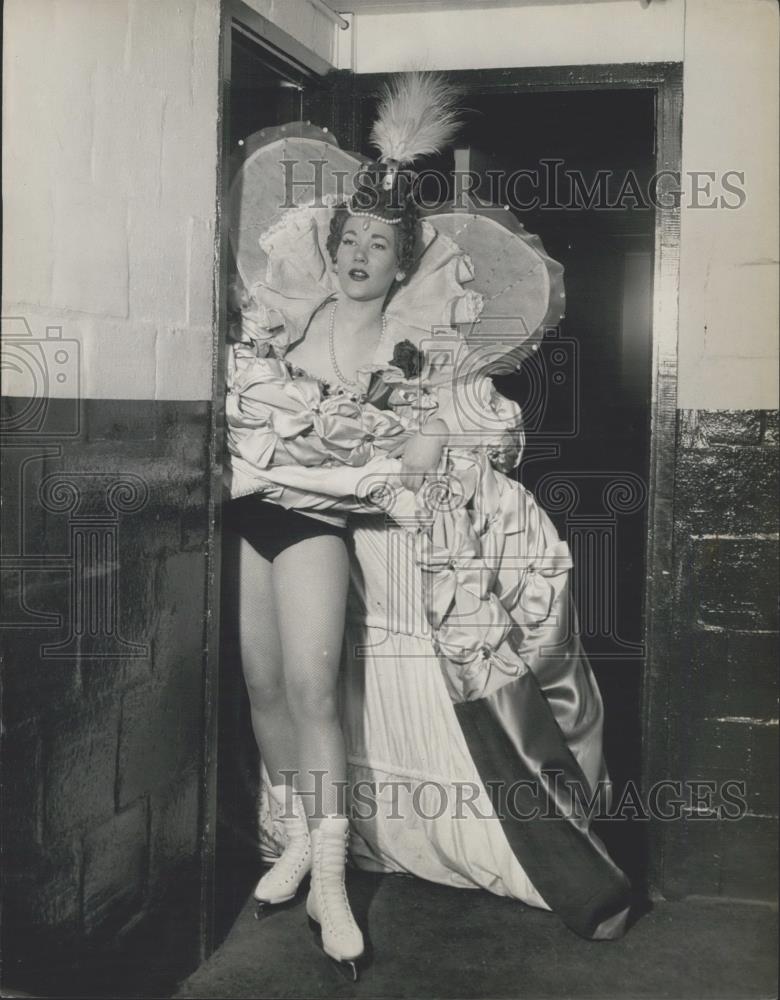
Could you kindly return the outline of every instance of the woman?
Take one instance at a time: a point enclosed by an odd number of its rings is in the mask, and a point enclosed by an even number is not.
[[[337,695],[349,577],[349,559],[345,543],[345,516],[285,509],[252,492],[228,502],[225,523],[238,537],[239,647],[250,702],[253,731],[269,778],[271,795],[284,811],[287,846],[278,862],[259,882],[254,893],[259,903],[275,904],[292,899],[308,870],[313,870],[306,912],[321,926],[323,950],[337,961],[353,962],[363,953],[363,939],[349,908],[344,888],[344,861],[348,822],[345,814],[346,758]],[[388,457],[401,457],[400,474],[403,485],[416,489],[438,465],[447,434],[446,424],[435,418],[426,422],[425,430],[410,435],[398,419],[375,409],[366,399],[358,374],[387,343],[383,308],[394,286],[404,281],[414,265],[417,239],[417,210],[410,198],[392,205],[396,192],[372,184],[362,193],[371,200],[363,206],[357,197],[333,213],[326,245],[339,290],[316,308],[297,338],[289,330],[284,347],[277,336],[273,358],[244,357],[251,370],[261,369],[264,415],[275,402],[284,407],[290,382],[319,386],[331,416],[338,423],[340,400],[352,408],[363,453],[351,457],[356,462],[381,448]],[[274,389],[266,382],[275,362],[283,357],[290,379]],[[301,465],[317,464],[318,458],[308,453]],[[274,448],[276,462],[283,465],[282,447]]]
[[[398,141],[376,166],[365,169],[345,210],[307,204],[283,214],[260,238],[266,272],[242,305],[241,344],[233,351],[228,408],[231,496],[261,493],[330,535],[289,547],[268,566],[242,567],[242,619],[257,618],[258,580],[290,639],[241,638],[255,728],[269,776],[272,814],[283,804],[285,853],[255,892],[262,902],[290,899],[308,866],[306,828],[300,801],[289,788],[276,742],[301,772],[325,769],[329,810],[339,817],[339,839],[347,829],[335,788],[345,777],[376,790],[412,789],[412,802],[400,823],[392,803],[356,814],[353,854],[365,867],[409,872],[454,885],[477,886],[556,910],[573,930],[589,938],[617,938],[626,924],[628,885],[593,834],[581,798],[607,779],[601,752],[601,701],[568,611],[568,550],[529,493],[504,474],[518,462],[522,441],[519,407],[497,395],[487,372],[562,313],[561,269],[504,213],[439,215],[414,227],[407,180],[397,161],[409,157],[408,129],[397,127],[417,98],[397,86],[383,106],[379,132]],[[346,554],[337,537],[345,511],[355,512],[343,717],[348,737],[349,773],[335,708],[335,686],[346,596]],[[317,894],[328,882],[316,855],[332,822],[313,819],[314,861],[309,913],[323,915]],[[434,786],[470,796],[465,815],[451,818],[423,797]],[[491,355],[478,334],[486,303],[505,323]],[[363,943],[349,916],[348,948],[322,933],[326,951],[335,957],[357,956]],[[461,243],[470,243],[483,262],[481,294],[465,288],[475,277]],[[408,595],[414,621],[400,621],[394,601],[398,592]],[[276,158],[290,153],[271,142],[261,186]],[[312,719],[303,718],[311,681],[316,681]],[[267,691],[255,686],[279,660]],[[280,705],[283,677],[288,693],[288,715]],[[294,587],[284,569],[297,563],[297,582]],[[284,745],[282,729],[302,736]],[[338,587],[323,568],[338,568]],[[343,867],[332,883],[341,894]],[[308,743],[305,726],[319,727]],[[535,807],[544,818],[528,822]]]

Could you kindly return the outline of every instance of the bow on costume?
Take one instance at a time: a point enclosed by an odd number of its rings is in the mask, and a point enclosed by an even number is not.
[[[361,404],[345,395],[324,396],[317,378],[301,376],[293,378],[283,362],[272,356],[259,358],[240,344],[235,353],[235,368],[226,406],[229,448],[232,454],[261,471],[272,465],[312,467],[329,464],[353,466],[362,466],[375,455],[396,446],[407,434],[403,424],[392,412],[380,410],[370,404]]]
[[[448,498],[457,498],[457,504],[442,502],[434,511],[427,530],[418,534],[415,556],[422,575],[425,609],[450,687],[458,701],[479,698],[529,669],[530,652],[524,638],[548,633],[553,606],[562,594],[572,564],[567,544],[540,530],[538,509],[525,490],[494,471],[484,453],[452,457],[449,478],[455,480],[442,493]]]

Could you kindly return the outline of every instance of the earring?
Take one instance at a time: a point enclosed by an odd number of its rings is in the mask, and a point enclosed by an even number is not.
[[[403,281],[405,277],[406,276],[404,272],[399,271],[396,275],[396,281],[399,282]]]

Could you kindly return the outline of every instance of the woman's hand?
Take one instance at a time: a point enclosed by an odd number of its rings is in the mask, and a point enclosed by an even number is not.
[[[428,421],[423,430],[419,431],[408,440],[403,452],[400,476],[402,484],[405,488],[416,491],[424,484],[426,475],[436,470],[439,464],[442,452],[449,437],[448,427],[441,419],[435,418]]]

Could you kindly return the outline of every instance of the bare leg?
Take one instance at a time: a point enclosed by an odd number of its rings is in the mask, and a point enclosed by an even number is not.
[[[304,795],[311,831],[311,884],[306,903],[307,916],[320,924],[324,952],[351,969],[353,980],[357,977],[355,961],[364,951],[364,939],[349,906],[345,888],[345,852],[349,828],[343,798],[346,775],[345,747],[338,712],[338,682],[344,631],[349,565],[345,544],[336,536],[322,536],[297,543],[280,554],[274,562],[274,584],[288,702],[296,733],[300,766],[299,787],[302,792],[322,791],[320,801],[310,795]]]
[[[284,550],[273,563],[273,579],[288,705],[294,728],[300,774],[297,783],[300,791],[313,793],[321,786],[322,796],[318,802],[312,794],[303,794],[312,830],[319,825],[319,818],[312,819],[315,803],[320,809],[320,815],[343,813],[346,776],[345,746],[338,713],[338,681],[344,631],[349,565],[347,550],[342,540],[334,536],[319,536],[298,543]],[[315,778],[316,772],[324,772],[321,778]]]
[[[250,701],[253,731],[272,786],[290,783],[280,772],[291,772],[300,766],[296,746],[296,735],[288,707],[283,674],[282,653],[277,625],[271,563],[258,554],[246,540],[238,539],[238,619],[239,641],[243,673]]]

